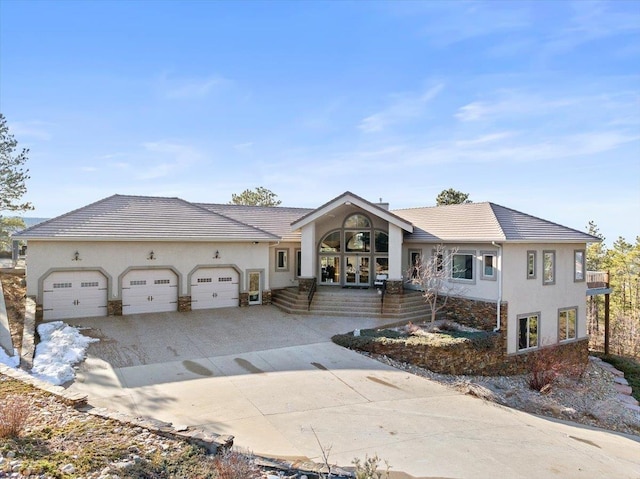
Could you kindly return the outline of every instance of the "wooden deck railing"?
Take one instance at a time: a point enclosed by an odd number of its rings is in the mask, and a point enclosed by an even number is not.
[[[586,278],[588,288],[592,289],[599,288],[605,288],[609,287],[609,272],[605,271],[587,271]]]

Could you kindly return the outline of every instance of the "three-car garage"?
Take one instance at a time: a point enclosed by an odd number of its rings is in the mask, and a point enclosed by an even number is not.
[[[108,312],[108,287],[109,279],[100,271],[56,271],[49,274],[43,281],[43,320],[106,316]],[[123,315],[131,314],[169,312],[178,310],[179,288],[178,274],[172,268],[143,268],[129,270],[122,274],[119,280]],[[191,309],[210,309],[239,306],[240,273],[232,267],[199,267],[188,277]]]

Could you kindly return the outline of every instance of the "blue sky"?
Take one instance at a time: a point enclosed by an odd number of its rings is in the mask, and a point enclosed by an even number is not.
[[[233,194],[261,185],[274,191],[286,206],[315,207],[347,190],[374,202],[381,197],[395,208],[434,205],[437,193],[451,187],[469,193],[473,202],[490,201],[582,230],[594,219],[609,244],[620,235],[632,242],[640,232],[640,2],[534,1],[371,2],[47,1],[0,0],[0,108],[21,147],[30,147],[28,196],[37,209],[28,216],[53,217],[115,193],[182,197],[186,200],[227,203]]]

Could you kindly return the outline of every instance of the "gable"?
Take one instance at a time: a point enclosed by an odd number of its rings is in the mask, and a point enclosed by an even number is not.
[[[413,232],[413,225],[404,219],[350,192],[346,192],[341,195],[328,202],[295,221],[291,225],[292,229],[297,230],[308,224],[316,221],[325,215],[330,214],[342,206],[355,206],[372,215],[380,218],[398,227],[407,232]]]

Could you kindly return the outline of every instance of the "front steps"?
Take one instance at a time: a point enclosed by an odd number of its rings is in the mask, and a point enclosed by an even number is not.
[[[401,295],[385,295],[384,302],[381,309],[380,296],[375,288],[367,289],[357,289],[322,286],[318,287],[312,301],[310,310],[308,310],[307,292],[299,292],[296,287],[272,290],[272,303],[284,311],[293,314],[307,315],[361,317],[388,319],[400,322],[404,321],[421,322],[430,320],[430,312],[420,292],[412,291],[406,291]]]

